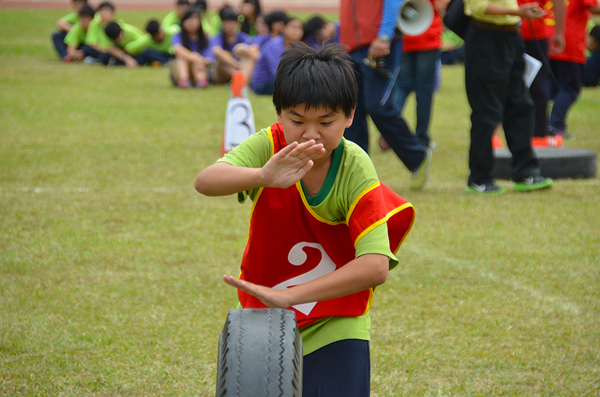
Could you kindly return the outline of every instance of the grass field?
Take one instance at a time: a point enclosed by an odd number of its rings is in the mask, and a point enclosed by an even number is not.
[[[0,10],[0,250],[0,396],[214,396],[218,336],[228,311],[236,305],[236,292],[219,280],[223,273],[236,274],[246,238],[249,205],[239,206],[234,197],[206,198],[193,191],[194,177],[219,156],[228,87],[213,87],[204,91],[182,91],[170,87],[166,69],[124,69],[59,63],[51,50],[49,37],[54,22],[65,10]],[[434,153],[431,182],[422,192],[408,190],[409,174],[394,155],[374,148],[371,154],[382,180],[414,204],[418,220],[400,252],[401,264],[377,292],[372,312],[372,396],[596,396],[600,394],[600,183],[596,180],[557,180],[552,190],[525,194],[510,191],[499,197],[475,197],[465,194],[469,122],[462,67],[444,67],[442,88],[435,101],[432,134],[440,148]],[[570,129],[577,137],[566,146],[600,151],[600,90],[586,89],[569,117]],[[268,126],[276,120],[269,98],[251,97],[257,126]],[[167,12],[119,12],[122,18],[141,27],[149,16],[161,16]],[[409,121],[415,118],[412,101],[405,112]]]

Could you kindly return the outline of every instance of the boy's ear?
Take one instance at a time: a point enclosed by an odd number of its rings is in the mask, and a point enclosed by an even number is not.
[[[350,115],[347,116],[346,125],[345,123],[345,128],[349,128],[352,124],[355,112],[355,108],[351,111]]]
[[[282,120],[281,113],[278,113],[277,116],[277,121],[281,124],[282,124]]]

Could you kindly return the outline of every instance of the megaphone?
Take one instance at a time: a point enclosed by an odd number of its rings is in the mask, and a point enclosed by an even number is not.
[[[431,2],[427,0],[406,0],[400,10],[397,20],[397,26],[400,31],[409,36],[416,36],[422,34],[431,26],[434,16],[434,11]]]

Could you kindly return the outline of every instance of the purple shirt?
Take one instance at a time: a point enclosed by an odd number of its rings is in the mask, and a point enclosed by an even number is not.
[[[238,32],[235,39],[233,43],[227,43],[223,37],[222,32],[218,32],[210,41],[210,45],[209,46],[211,49],[216,46],[220,46],[226,51],[232,53],[233,47],[238,44],[243,43],[252,44],[252,38],[247,34],[243,32]],[[214,56],[210,55],[213,59],[214,62]]]
[[[210,44],[202,50],[199,50],[199,41],[189,40],[190,51],[198,53],[204,57],[208,58],[212,58],[211,49]],[[177,32],[171,37],[172,47],[179,45],[183,46],[182,37],[181,32]]]
[[[280,59],[281,54],[284,52],[285,48],[283,36],[280,35],[266,42],[262,48],[262,53],[256,64],[252,79],[251,88],[255,90],[271,80],[274,79]]]

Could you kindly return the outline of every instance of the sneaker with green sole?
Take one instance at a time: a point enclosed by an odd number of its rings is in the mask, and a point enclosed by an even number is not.
[[[513,190],[517,191],[524,192],[543,189],[550,188],[553,184],[553,180],[542,176],[530,176],[515,182]]]
[[[430,148],[426,148],[425,158],[417,170],[413,171],[411,175],[410,189],[414,190],[418,190],[423,188],[427,183],[429,179],[430,175],[430,168],[432,160],[432,152]]]
[[[476,194],[489,196],[502,194],[506,192],[505,188],[498,186],[493,182],[481,184],[477,184],[473,182],[469,181],[466,190],[467,193],[472,193]]]

